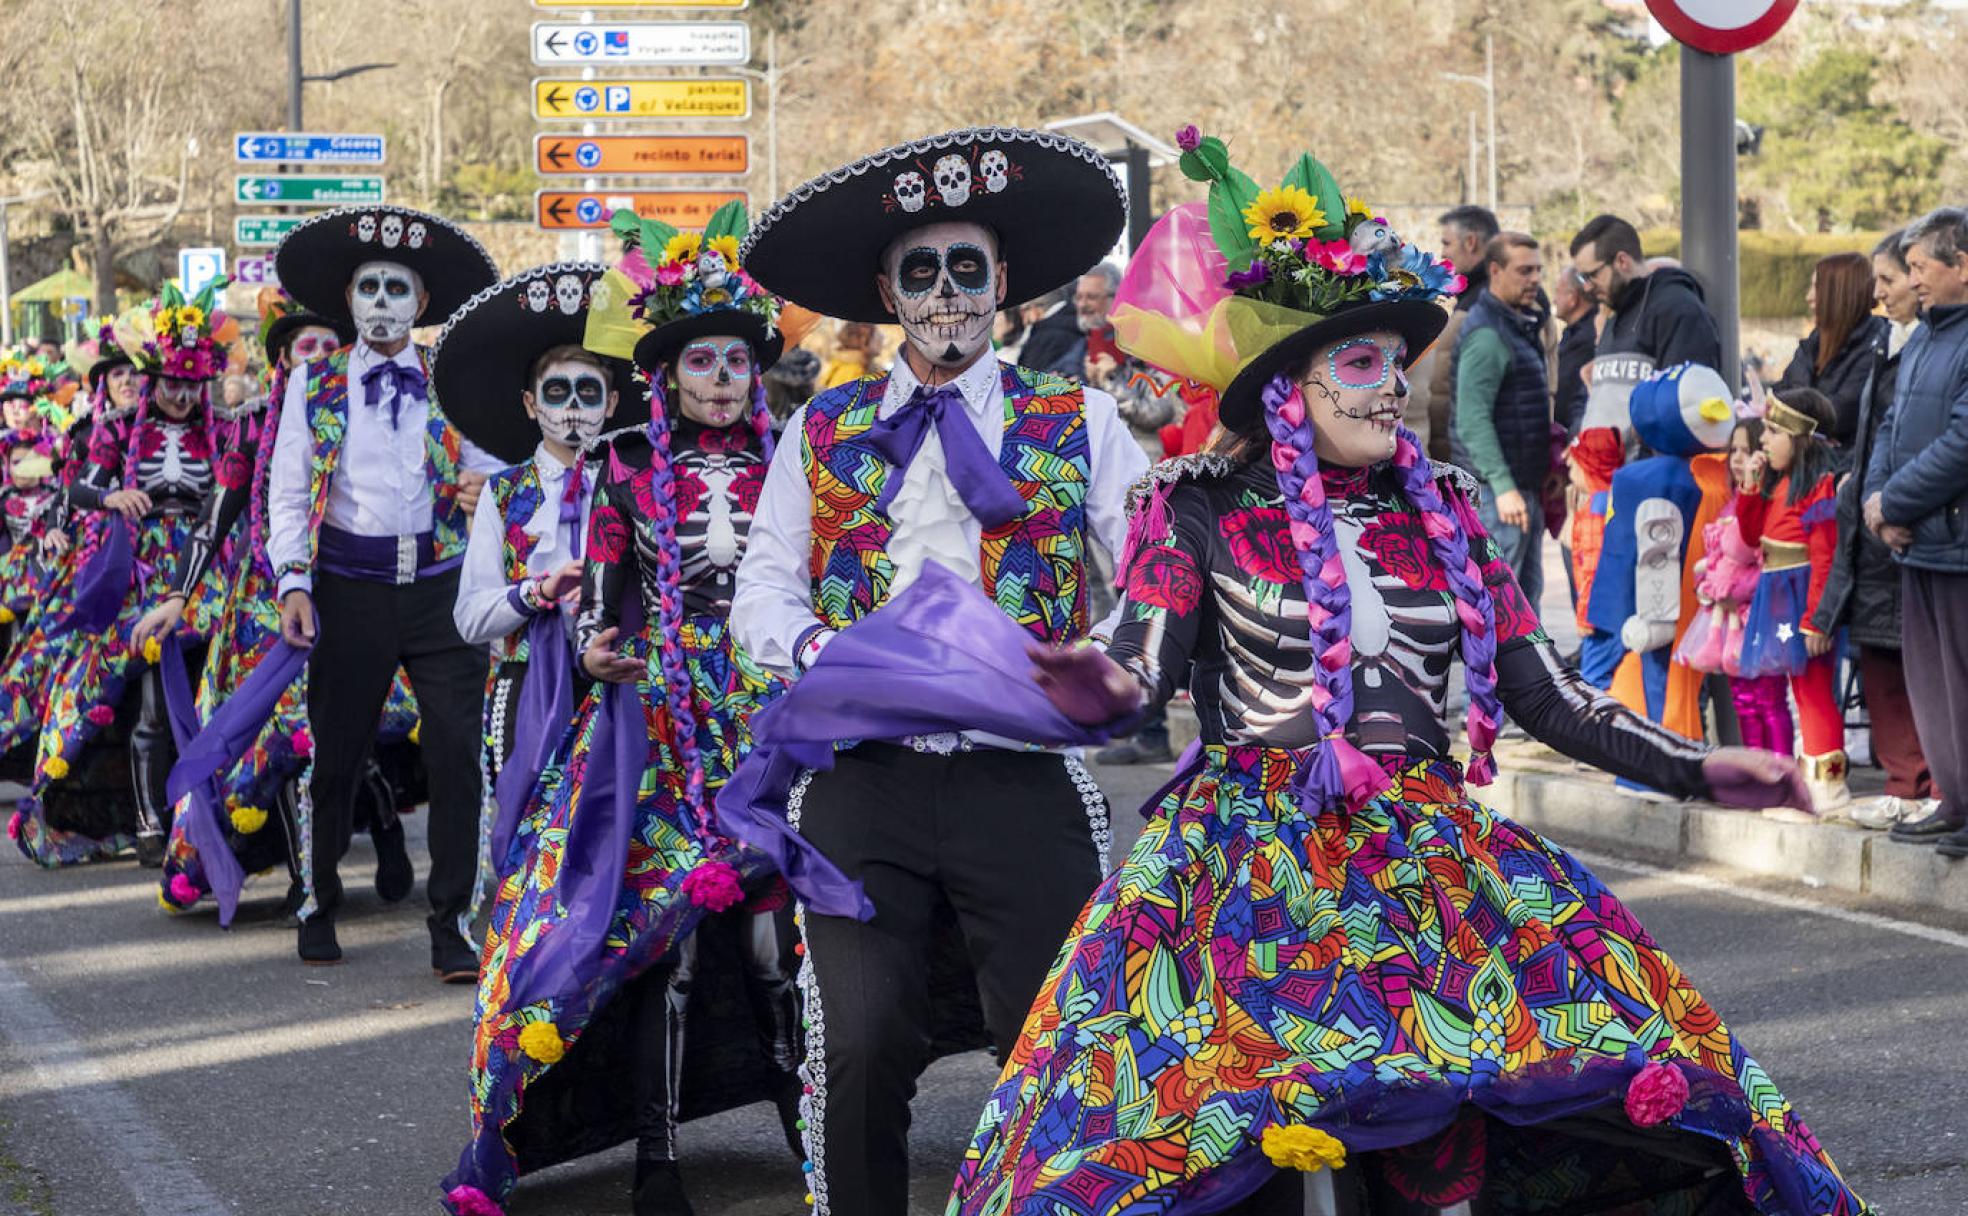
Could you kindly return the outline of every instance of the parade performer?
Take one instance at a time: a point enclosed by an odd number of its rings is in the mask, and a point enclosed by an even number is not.
[[[500,883],[488,923],[472,1062],[473,1142],[444,1186],[452,1211],[468,1216],[496,1212],[520,1175],[631,1139],[637,1144],[632,1210],[639,1216],[684,1216],[691,1211],[677,1161],[678,1122],[752,1102],[773,1099],[790,1140],[796,1135],[799,1014],[789,957],[782,956],[784,891],[759,853],[740,849],[710,828],[710,800],[750,748],[749,717],[782,687],[737,645],[726,620],[771,447],[762,375],[782,351],[778,304],[738,264],[745,212],[736,202],[716,213],[701,236],[622,212],[613,221],[629,252],[593,289],[582,360],[556,347],[527,359],[560,326],[531,319],[532,289],[489,302],[518,314],[499,322],[511,369],[530,369],[542,430],[599,422],[598,398],[617,391],[610,368],[631,358],[647,384],[647,402],[622,405],[621,426],[591,457],[596,482],[584,550],[577,632],[582,673],[593,685],[517,822],[507,822],[503,789],[492,858]],[[547,604],[544,591],[527,592],[514,531],[527,498],[521,472],[504,502],[507,580],[523,602]],[[589,281],[552,277],[553,299],[588,309]],[[550,527],[561,515],[551,500],[524,506]]]
[[[22,644],[49,646],[45,678],[49,687],[30,792],[16,811],[21,849],[42,865],[64,865],[115,854],[133,839],[141,865],[160,867],[170,822],[165,783],[176,749],[166,710],[163,663],[197,661],[219,605],[221,583],[212,577],[193,590],[192,602],[177,631],[156,645],[136,646],[132,634],[141,614],[165,592],[176,554],[193,543],[194,524],[214,486],[210,384],[224,370],[237,324],[213,306],[221,279],[187,300],[169,283],[156,301],[119,319],[117,341],[149,378],[146,394],[132,415],[109,414],[92,425],[86,456],[67,496],[78,517],[70,607]],[[124,760],[127,740],[128,780],[110,775]]]
[[[1160,800],[1128,860],[1094,895],[1054,965],[958,1172],[950,1213],[1299,1212],[1497,1212],[1864,1212],[1777,1091],[1633,917],[1576,859],[1471,799],[1463,786],[1492,778],[1491,747],[1503,713],[1569,755],[1683,793],[1754,803],[1804,796],[1793,764],[1758,752],[1713,752],[1631,714],[1564,669],[1474,508],[1474,479],[1428,460],[1401,420],[1408,364],[1439,334],[1449,274],[1411,245],[1360,257],[1348,241],[1365,219],[1314,158],[1301,158],[1278,190],[1262,190],[1192,128],[1181,137],[1186,174],[1211,182],[1211,204],[1176,207],[1138,250],[1114,317],[1132,353],[1220,387],[1224,449],[1162,466],[1142,487],[1121,623],[1108,651],[1035,652],[1041,682],[1068,717],[1092,723],[1167,699],[1186,680],[1201,723],[1201,747]],[[1457,656],[1469,689],[1467,768],[1452,757],[1445,694]],[[1243,212],[1249,233],[1209,218]]]
[[[1065,644],[1089,633],[1089,547],[1120,549],[1126,489],[1148,463],[1109,394],[996,360],[989,345],[995,310],[1072,281],[1114,247],[1124,220],[1118,181],[1097,151],[1057,134],[1008,128],[959,130],[882,150],[803,185],[763,216],[746,247],[746,264],[770,290],[826,316],[901,326],[907,338],[891,372],[823,391],[790,419],[764,488],[732,615],[740,641],[760,662],[789,672],[802,668],[938,564],[978,587],[1036,640]],[[814,901],[805,863],[786,873],[805,900],[803,987],[809,1017],[807,1139],[814,1209],[858,1216],[899,1216],[907,1209],[907,1132],[916,1077],[946,1041],[933,1031],[937,1010],[980,999],[990,1042],[1007,1051],[1060,936],[1105,867],[1106,804],[1078,758],[1031,749],[1024,739],[947,731],[840,738],[833,766],[802,781],[790,807],[800,847],[863,888],[852,902]],[[960,975],[942,1004],[931,1000],[932,973],[947,964]]]
[[[234,556],[227,596],[193,695],[197,725],[209,724],[281,642],[273,571],[266,552],[265,497],[274,426],[293,371],[354,341],[349,323],[311,314],[275,288],[261,291],[259,339],[268,361],[269,391],[242,426],[233,430],[215,468],[216,490],[200,519],[192,543],[179,556],[168,594],[136,625],[135,644],[172,632],[183,615],[188,589],[198,585],[211,561],[230,545]],[[192,805],[189,795],[177,794],[160,889],[162,907],[181,912],[209,893],[217,894],[220,926],[230,925],[244,876],[284,862],[290,879],[282,910],[295,913],[306,899],[304,858],[309,828],[304,793],[311,743],[306,720],[304,679],[294,679],[279,693],[275,705],[241,728],[237,752],[215,767],[220,778],[209,809]],[[377,848],[377,893],[391,903],[407,897],[415,881],[397,809],[399,795],[372,760],[365,774],[358,814]],[[378,737],[379,746],[401,745],[415,725],[415,706],[399,676]],[[200,857],[200,837],[213,846],[221,842],[233,858],[215,865]],[[180,758],[199,756],[202,742],[193,740]],[[209,836],[199,831],[199,816],[210,809]],[[174,766],[171,786],[185,784]]]
[[[1806,778],[1820,813],[1849,803],[1843,719],[1835,689],[1838,660],[1834,636],[1820,632],[1812,622],[1836,557],[1836,477],[1831,449],[1823,434],[1832,424],[1834,413],[1830,400],[1811,388],[1800,388],[1769,396],[1761,453],[1751,464],[1746,490],[1738,505],[1738,519],[1744,540],[1761,547],[1763,567],[1745,622],[1740,667],[1745,677],[1786,676],[1797,706]]]
[[[32,615],[50,577],[53,556],[46,544],[48,526],[60,515],[56,509],[63,498],[55,481],[58,433],[49,418],[56,410],[46,363],[17,350],[0,358],[0,412],[4,412],[5,431],[0,436],[0,520],[4,522],[6,550],[0,561],[0,632],[10,648],[21,618]]]
[[[284,643],[309,649],[307,711],[312,745],[310,858],[311,906],[304,908],[297,946],[304,963],[340,962],[334,919],[344,893],[337,866],[349,840],[359,785],[398,666],[404,668],[420,709],[419,739],[428,771],[432,967],[443,982],[475,981],[478,958],[462,927],[474,880],[479,799],[478,728],[483,699],[484,652],[459,638],[452,616],[471,513],[485,476],[502,466],[461,437],[429,390],[427,354],[410,340],[417,321],[438,322],[499,277],[491,257],[464,229],[433,215],[393,206],[340,209],[309,218],[284,238],[274,257],[279,280],[302,306],[323,317],[352,321],[358,340],[291,377],[277,428],[267,490],[268,554],[276,575]]]

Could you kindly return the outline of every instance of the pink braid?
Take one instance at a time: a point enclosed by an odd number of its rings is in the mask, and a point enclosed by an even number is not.
[[[771,419],[762,372],[754,372],[749,420],[752,429],[758,437],[765,461],[769,464],[773,456],[776,445],[771,426]]]
[[[250,485],[247,518],[248,554],[257,553],[263,543],[265,497],[272,454],[292,370],[277,360],[271,371],[267,405],[262,414],[259,441],[256,447]]]
[[[660,372],[650,376],[651,419],[645,431],[652,445],[652,500],[659,603],[655,607],[655,635],[667,708],[673,725],[673,741],[685,778],[684,802],[695,820],[694,831],[708,854],[719,839],[710,826],[711,809],[706,797],[704,767],[697,743],[692,681],[682,646],[681,631],[684,619],[681,579],[682,558],[676,535],[676,510],[669,420]]]

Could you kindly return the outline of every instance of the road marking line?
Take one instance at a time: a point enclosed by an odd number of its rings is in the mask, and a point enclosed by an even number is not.
[[[1942,929],[1872,913],[1853,910],[1752,887],[1738,886],[1701,874],[1681,872],[1569,848],[1568,853],[1596,871],[1602,869],[1620,870],[1694,889],[1788,910],[1808,913],[1864,927],[1886,931],[1968,951],[1968,934]]]
[[[11,1040],[27,1072],[60,1075],[62,1080],[45,1085],[65,1113],[94,1140],[94,1147],[105,1157],[106,1172],[128,1186],[143,1216],[229,1216],[230,1210],[183,1160],[182,1150],[157,1131],[152,1120],[67,1031],[58,1015],[33,993],[25,981],[6,962],[0,962],[0,1031]]]

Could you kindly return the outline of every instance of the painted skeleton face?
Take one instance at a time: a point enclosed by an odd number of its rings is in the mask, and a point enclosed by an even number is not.
[[[933,364],[954,370],[968,366],[989,343],[994,316],[1004,294],[1004,267],[996,257],[996,239],[986,227],[971,223],[950,222],[929,225],[906,234],[885,253],[884,271],[878,282],[885,304],[893,311],[915,350]]]
[[[387,344],[407,339],[423,305],[423,286],[417,273],[398,263],[385,261],[369,261],[359,266],[351,279],[349,303],[358,333],[370,345]]]
[[[926,186],[922,173],[911,170],[903,172],[896,177],[893,188],[894,197],[905,212],[914,213],[922,211],[926,204]]]
[[[108,402],[111,408],[127,408],[135,405],[140,398],[142,386],[142,373],[128,365],[113,368],[105,375]]]
[[[181,421],[189,417],[205,399],[207,381],[182,379],[167,376],[158,378],[153,388],[153,403],[158,412],[171,421]]]
[[[1309,419],[1317,435],[1316,452],[1322,460],[1344,467],[1364,467],[1388,459],[1393,453],[1408,392],[1405,370],[1406,343],[1399,335],[1387,330],[1343,338],[1316,351],[1299,381]]]
[[[674,367],[680,410],[685,417],[706,427],[723,428],[742,420],[749,413],[753,382],[757,372],[752,349],[745,340],[734,335],[714,335],[695,340],[678,351]]]
[[[933,181],[944,205],[951,207],[961,206],[969,200],[972,187],[972,173],[969,161],[959,154],[949,154],[938,160],[933,169]]]
[[[380,224],[379,233],[382,245],[387,248],[395,248],[401,241],[405,222],[400,215],[390,214],[383,217]]]
[[[538,421],[543,437],[579,451],[599,437],[607,419],[615,410],[617,397],[604,373],[591,362],[577,359],[557,359],[540,369],[525,401],[531,415]]]

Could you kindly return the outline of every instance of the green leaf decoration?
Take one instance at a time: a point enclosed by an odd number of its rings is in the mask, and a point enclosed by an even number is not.
[[[1335,240],[1345,236],[1346,220],[1346,206],[1344,197],[1334,177],[1322,163],[1308,154],[1302,154],[1285,178],[1284,185],[1299,187],[1313,197],[1323,214],[1325,222],[1315,235],[1322,240]]]
[[[641,240],[645,257],[652,259],[660,258],[665,246],[679,233],[676,228],[664,221],[642,217],[640,221]]]
[[[719,208],[711,218],[705,229],[706,241],[723,236],[733,236],[742,243],[748,230],[748,217],[745,205],[742,201],[732,200]]]
[[[1255,202],[1260,192],[1255,182],[1245,174],[1225,163],[1225,175],[1213,183],[1209,192],[1208,213],[1212,236],[1234,272],[1246,269],[1257,253],[1257,245],[1251,238],[1243,212]]]
[[[630,246],[634,246],[639,242],[641,234],[641,220],[632,209],[618,208],[611,212],[609,226],[614,235]]]

